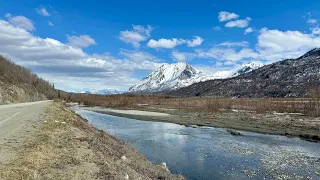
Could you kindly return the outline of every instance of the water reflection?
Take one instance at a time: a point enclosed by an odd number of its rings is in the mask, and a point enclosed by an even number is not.
[[[291,138],[246,132],[241,132],[245,136],[232,136],[223,129],[203,127],[195,128],[168,123],[152,122],[142,121],[96,113],[79,109],[75,109],[77,113],[84,117],[92,124],[98,128],[106,130],[111,134],[124,141],[146,157],[152,162],[158,164],[165,162],[172,173],[180,173],[184,175],[189,179],[272,179],[286,177],[293,179],[301,177],[305,178],[308,177],[315,179],[319,177],[314,173],[320,169],[320,152],[320,143],[314,143],[308,142],[295,138]]]

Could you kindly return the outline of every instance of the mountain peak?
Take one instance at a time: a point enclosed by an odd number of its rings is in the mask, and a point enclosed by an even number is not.
[[[235,72],[232,76],[233,77],[243,74],[247,73],[251,71],[259,68],[263,66],[264,65],[260,62],[257,62],[254,61],[250,62],[244,65],[242,65],[242,67]]]
[[[315,48],[311,50],[299,58],[297,59],[300,59],[310,57],[316,57],[320,56],[320,48]]]
[[[150,92],[165,91],[175,89],[189,85],[190,85],[194,82],[196,78],[200,77],[202,73],[198,70],[194,68],[190,65],[184,62],[177,62],[179,63],[169,64],[164,64],[162,65],[157,69],[146,77],[138,84],[134,86],[129,89],[129,92]]]

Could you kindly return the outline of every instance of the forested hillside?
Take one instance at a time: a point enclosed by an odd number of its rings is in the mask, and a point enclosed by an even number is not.
[[[32,73],[32,71],[20,66],[19,66],[2,56],[0,56],[0,104],[16,103],[21,102],[28,102],[41,100],[52,99],[58,97],[58,91],[54,89],[53,85],[43,79],[39,78],[36,74]]]

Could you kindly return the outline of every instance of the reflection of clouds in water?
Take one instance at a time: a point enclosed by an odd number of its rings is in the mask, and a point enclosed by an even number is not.
[[[168,123],[153,123],[151,127],[152,129],[152,131],[157,132],[161,131],[161,136],[164,141],[172,143],[173,142],[180,144],[178,145],[180,146],[184,146],[188,137],[182,133],[181,135],[181,131],[185,129],[185,127],[180,125]]]
[[[174,131],[180,131],[180,130],[185,128],[185,126],[174,124],[170,123],[166,123],[154,122],[156,123],[152,123],[152,128],[153,128],[158,131],[160,128],[163,131],[173,130]]]

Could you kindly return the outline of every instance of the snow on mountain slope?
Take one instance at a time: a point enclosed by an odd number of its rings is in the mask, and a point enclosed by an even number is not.
[[[120,91],[113,89],[102,89],[104,90],[93,91],[90,93],[95,94],[103,95],[112,94],[120,94],[124,93],[124,91]]]
[[[149,93],[173,90],[188,86],[195,83],[215,79],[220,79],[232,77],[238,75],[245,73],[262,66],[261,64],[253,62],[243,66],[239,69],[228,71],[224,71],[218,72],[212,75],[206,75],[200,71],[194,68],[188,64],[179,62],[174,64],[165,64],[161,66],[156,70],[146,77],[140,82],[134,86],[129,89],[129,92],[134,93]]]
[[[223,79],[233,77],[239,76],[239,75],[247,73],[252,71],[253,70],[257,69],[265,65],[260,62],[250,62],[250,63],[243,65],[239,68],[234,69],[226,71],[219,71],[215,73],[214,72],[214,76],[221,77]]]
[[[125,93],[125,91],[121,91],[113,89],[101,89],[103,90],[98,90],[82,91],[72,91],[75,93],[79,93],[94,94],[104,95],[113,94],[120,94]]]
[[[198,81],[203,76],[201,72],[187,64],[179,62],[180,63],[172,64],[164,64],[161,66],[156,70],[142,80],[141,82],[134,86],[129,89],[129,92],[155,92],[171,90],[190,85]]]

